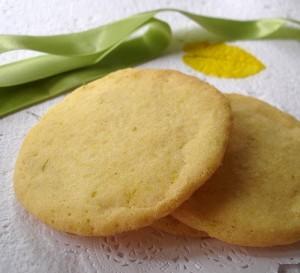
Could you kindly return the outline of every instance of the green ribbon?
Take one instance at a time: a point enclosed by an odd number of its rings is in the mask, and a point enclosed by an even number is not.
[[[166,11],[177,12],[189,18],[219,39],[224,40],[265,39],[293,39],[300,40],[300,22],[292,19],[277,18],[242,21],[203,16],[176,9],[161,9],[134,15],[116,22],[85,31],[77,33],[63,35],[45,36],[0,35],[0,53],[21,49],[38,51],[47,54],[0,66],[0,117],[7,115],[23,108],[56,96],[88,82],[101,77],[115,70],[143,63],[160,56],[169,46],[172,41],[172,34],[169,25],[163,21],[153,18],[157,13]]]

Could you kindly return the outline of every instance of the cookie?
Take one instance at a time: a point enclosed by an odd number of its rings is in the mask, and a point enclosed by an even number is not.
[[[231,122],[231,110],[227,99],[213,87],[193,77],[172,70],[136,69],[125,69],[111,74],[101,79],[79,88],[48,112],[28,134],[22,146],[17,160],[14,177],[16,196],[26,209],[47,224],[59,230],[82,235],[106,236],[143,227],[151,224],[156,220],[167,215],[187,199],[211,176],[221,163],[228,141]]]
[[[222,165],[216,172],[213,177],[173,214],[178,219],[193,228],[207,232],[209,236],[217,238],[226,242],[244,246],[254,246],[259,247],[289,244],[300,240],[300,122],[291,116],[261,101],[250,97],[232,94],[228,95],[233,113],[233,127],[227,151]]]
[[[173,217],[171,216],[167,216],[155,222],[151,225],[154,229],[162,231],[173,235],[180,236],[200,237],[203,238],[208,237],[206,233],[199,231],[188,226],[182,223]]]

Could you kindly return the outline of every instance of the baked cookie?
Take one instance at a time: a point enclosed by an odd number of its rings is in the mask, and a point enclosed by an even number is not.
[[[192,193],[210,177],[221,163],[228,141],[231,122],[231,113],[228,101],[222,94],[213,87],[193,77],[172,70],[126,69],[111,74],[78,89],[49,111],[29,133],[24,142],[17,160],[14,177],[16,196],[27,210],[44,222],[59,230],[82,235],[110,235],[150,225],[156,220],[168,214],[190,197]]]
[[[233,116],[233,129],[223,164],[216,172],[213,177],[173,214],[178,219],[193,228],[207,232],[209,236],[237,245],[262,247],[288,244],[300,240],[300,122],[289,115],[261,101],[250,97],[232,94],[227,96],[231,105]]]
[[[180,236],[184,236],[199,237],[203,238],[208,236],[206,233],[199,231],[188,226],[179,221],[173,217],[171,216],[166,216],[156,221],[151,225],[154,229],[162,231],[173,235]]]

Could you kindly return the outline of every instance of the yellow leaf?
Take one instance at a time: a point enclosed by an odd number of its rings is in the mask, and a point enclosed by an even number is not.
[[[265,68],[264,64],[259,60],[251,54],[244,50],[236,46],[228,45],[221,43],[214,44],[204,43],[195,43],[193,44],[189,44],[184,47],[184,50],[186,53],[183,58],[184,63],[196,70],[208,75],[210,75],[227,78],[241,78],[256,74]]]

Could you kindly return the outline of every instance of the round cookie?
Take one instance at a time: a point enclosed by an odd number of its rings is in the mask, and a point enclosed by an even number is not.
[[[111,235],[149,225],[158,219],[168,214],[190,197],[192,193],[210,177],[221,163],[227,145],[231,123],[231,113],[228,101],[221,93],[211,86],[193,77],[172,70],[126,69],[111,74],[76,90],[48,112],[29,133],[24,142],[17,160],[14,177],[16,196],[27,210],[44,222],[59,230],[82,235]]]
[[[250,97],[232,94],[228,96],[233,114],[233,127],[227,151],[222,165],[203,187],[199,190],[173,214],[178,219],[193,228],[207,232],[209,236],[231,243],[246,246],[271,246],[288,244],[300,240],[300,122],[289,115],[261,101]]]
[[[198,237],[203,238],[208,237],[206,233],[197,230],[189,227],[171,216],[167,216],[158,220],[151,225],[153,228],[173,235],[180,236],[185,236]]]

